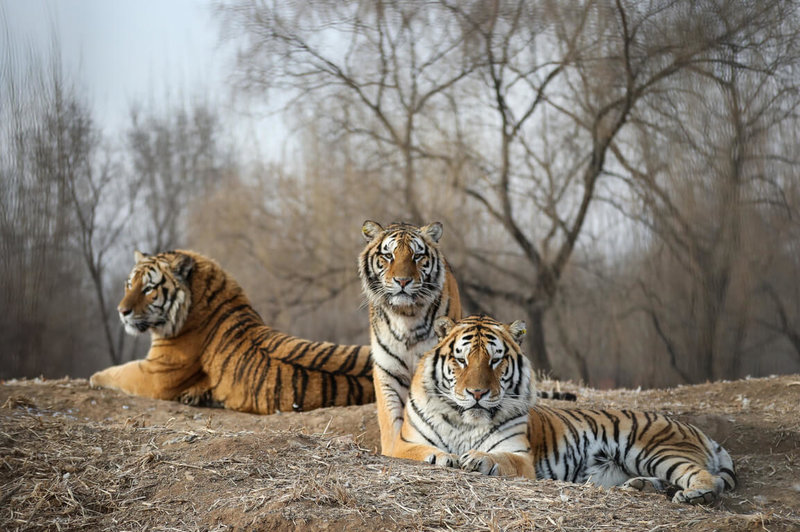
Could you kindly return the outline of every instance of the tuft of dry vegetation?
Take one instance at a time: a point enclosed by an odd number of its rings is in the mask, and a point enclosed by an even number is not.
[[[729,449],[737,464],[741,485],[714,509],[673,504],[662,496],[553,481],[495,478],[383,457],[374,452],[378,444],[374,405],[262,416],[198,408],[90,389],[85,380],[7,381],[0,388],[0,530],[52,529],[179,530],[323,529],[338,530],[686,530],[797,530],[800,525],[800,423],[795,412],[800,399],[800,375],[794,375],[646,391],[625,390],[599,391],[561,382],[562,389],[577,392],[580,404],[659,410],[696,423]]]

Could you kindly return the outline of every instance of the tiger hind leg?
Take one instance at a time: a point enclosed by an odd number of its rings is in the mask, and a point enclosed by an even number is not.
[[[712,474],[705,470],[700,470],[692,473],[691,478],[686,487],[682,490],[677,491],[672,498],[673,502],[693,504],[701,504],[706,505],[715,503],[719,498],[725,487],[725,481],[720,477]],[[678,485],[684,484],[679,480]]]
[[[204,377],[201,381],[183,390],[176,399],[181,403],[190,406],[214,408],[224,408],[224,402],[216,400],[213,395],[213,390],[211,389],[208,377]]]
[[[710,459],[704,466],[699,464],[686,464],[682,467],[673,468],[678,476],[672,480],[679,488],[672,498],[673,502],[693,504],[714,504],[726,489],[731,490],[736,487],[737,481],[734,464],[727,451],[720,445],[710,439],[709,446],[712,451]]]

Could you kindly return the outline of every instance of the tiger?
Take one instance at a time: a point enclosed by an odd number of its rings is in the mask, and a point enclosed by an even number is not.
[[[569,408],[558,408],[536,404],[530,366],[518,345],[525,334],[525,324],[521,321],[505,324],[485,316],[471,316],[456,322],[447,317],[437,318],[434,328],[439,341],[421,360],[414,374],[399,439],[392,452],[394,456],[491,475],[552,479],[648,491],[674,491],[673,502],[708,505],[716,502],[724,490],[734,489],[737,482],[733,461],[725,449],[694,426],[656,413],[626,410]]]
[[[129,334],[151,333],[151,346],[146,358],[107,368],[92,375],[89,382],[92,387],[110,388],[134,395],[180,402],[197,406],[218,406],[233,410],[261,414],[270,414],[280,411],[303,411],[324,407],[362,404],[374,401],[370,347],[307,341],[278,331],[267,326],[252,306],[240,285],[215,261],[192,251],[176,250],[150,255],[135,251],[135,264],[126,281],[124,296],[118,306],[119,317]]]
[[[458,288],[454,275],[438,246],[444,229],[440,221],[419,227],[405,223],[393,223],[384,229],[378,222],[367,220],[362,226],[362,233],[367,243],[359,256],[358,269],[363,291],[369,307],[370,337],[374,367],[373,372],[374,388],[377,405],[382,454],[389,454],[403,423],[403,411],[414,368],[422,355],[437,343],[432,324],[437,317],[448,316],[458,320],[462,315]]]

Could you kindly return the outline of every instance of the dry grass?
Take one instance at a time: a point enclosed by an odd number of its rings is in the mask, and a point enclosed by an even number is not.
[[[89,390],[82,381],[18,382],[0,386],[0,484],[0,530],[52,529],[177,530],[269,529],[394,530],[800,530],[800,495],[793,486],[800,466],[800,431],[790,404],[759,408],[761,388],[777,390],[785,383],[779,379],[750,381],[758,385],[748,392],[750,413],[759,420],[772,411],[771,432],[755,426],[759,440],[745,428],[726,442],[739,465],[742,487],[717,508],[700,508],[670,503],[664,496],[557,482],[494,478],[381,457],[373,452],[372,432],[359,429],[371,406],[331,409],[304,414],[258,417],[222,411],[213,411]],[[661,401],[672,392],[601,392],[576,389],[582,402],[646,403],[661,393]],[[678,397],[725,395],[725,387],[749,386],[740,382],[684,388]],[[742,412],[732,412],[739,390],[733,389],[728,400],[719,400],[721,419],[747,418]],[[310,427],[304,421],[327,418],[327,424]],[[774,442],[768,450],[763,442]]]

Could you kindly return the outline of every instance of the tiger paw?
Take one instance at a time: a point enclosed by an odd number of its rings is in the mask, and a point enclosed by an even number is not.
[[[468,471],[478,472],[485,475],[494,476],[499,475],[499,465],[490,454],[473,450],[471,450],[461,455],[459,459],[461,469]]]
[[[622,489],[633,490],[652,493],[655,492],[660,492],[664,491],[666,486],[662,480],[656,477],[635,477],[627,480],[621,486]]]
[[[90,377],[89,382],[89,386],[93,389],[108,388],[113,381],[110,372],[111,367],[101,371],[96,372]]]
[[[456,468],[459,467],[459,458],[455,454],[447,453],[437,452],[433,453],[426,457],[425,462],[430,464],[442,466],[447,467],[452,467]]]
[[[192,392],[187,390],[183,392],[178,396],[177,400],[182,404],[190,406],[199,406],[203,401],[203,395]]]
[[[101,388],[103,386],[100,382],[99,371],[91,376],[89,380],[89,384],[90,388],[95,389]]]
[[[200,391],[196,389],[190,388],[179,395],[177,399],[180,403],[190,406],[213,408],[224,408],[224,403],[215,399],[211,390]]]
[[[676,492],[671,501],[678,503],[683,503],[695,505],[699,504],[702,505],[709,505],[715,503],[719,496],[712,490],[694,489],[696,490],[683,490]]]

